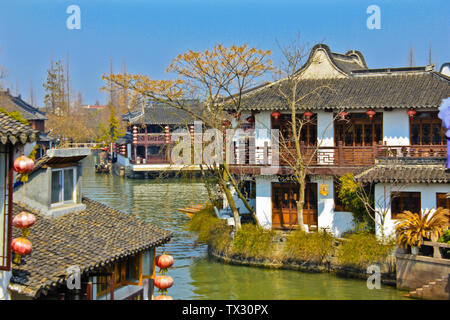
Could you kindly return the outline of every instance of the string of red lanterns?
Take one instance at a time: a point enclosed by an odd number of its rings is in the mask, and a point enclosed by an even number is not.
[[[36,218],[33,214],[23,211],[14,217],[12,222],[14,227],[21,229],[22,233],[21,237],[16,238],[12,240],[11,244],[11,248],[15,255],[13,262],[17,264],[21,264],[21,257],[24,255],[29,255],[32,251],[32,243],[26,238],[29,234],[29,228],[35,224]],[[34,168],[34,161],[31,159],[22,155],[15,160],[13,164],[13,170],[20,174],[25,175],[31,172]]]
[[[173,300],[173,298],[167,295],[167,289],[171,287],[174,282],[173,278],[167,275],[168,271],[167,269],[171,267],[174,263],[173,257],[164,253],[163,254],[155,257],[155,263],[160,269],[161,275],[156,276],[154,280],[154,285],[158,288],[161,295],[157,296],[154,300]]]
[[[165,131],[165,143],[168,144],[170,143],[170,130],[168,125],[166,125],[164,129]]]
[[[137,135],[138,129],[137,131],[137,126],[133,126],[132,136],[133,144],[137,144],[138,138],[137,139]]]

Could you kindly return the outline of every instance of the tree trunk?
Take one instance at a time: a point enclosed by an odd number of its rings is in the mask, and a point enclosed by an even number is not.
[[[224,164],[224,168],[232,183],[236,191],[239,198],[241,199],[245,206],[252,216],[254,220],[256,225],[259,227],[261,227],[261,225],[258,219],[254,210],[250,205],[245,197],[241,192],[238,187],[234,179],[232,178],[230,173],[229,172],[228,164]]]
[[[297,202],[297,214],[299,229],[302,231],[306,231],[305,228],[303,218],[303,209],[305,201],[305,183],[304,179],[301,183],[299,180],[299,199]]]
[[[227,199],[229,205],[232,211],[234,219],[235,225],[236,230],[239,230],[241,227],[239,212],[238,211],[234,200],[230,190],[223,181],[218,182],[220,183]]]

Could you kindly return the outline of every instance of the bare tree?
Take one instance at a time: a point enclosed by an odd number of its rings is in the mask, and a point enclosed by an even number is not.
[[[239,127],[240,118],[235,125],[231,125],[227,110],[231,110],[237,114],[241,114],[241,102],[244,91],[258,83],[264,74],[270,70],[272,63],[268,57],[272,52],[251,48],[246,45],[225,47],[219,44],[209,50],[201,52],[189,51],[176,57],[167,70],[175,75],[176,79],[164,80],[153,80],[147,76],[126,74],[111,74],[103,77],[107,82],[107,88],[115,87],[129,90],[132,96],[132,100],[138,97],[144,97],[151,101],[159,102],[170,107],[166,110],[170,113],[170,108],[183,110],[191,117],[201,122],[206,128],[215,129],[222,132],[226,129],[235,130]],[[236,229],[240,228],[240,217],[232,194],[234,189],[254,218],[255,222],[259,224],[254,211],[240,191],[235,177],[230,173],[229,158],[220,152],[218,158],[207,157],[209,161],[205,161],[205,156],[203,156],[203,165],[214,178],[218,188],[227,200],[233,213]],[[194,149],[194,160],[197,154],[203,154],[208,147],[207,143],[203,143],[200,151]],[[198,101],[199,108],[192,108],[192,104],[186,101]],[[229,144],[225,141],[226,147],[225,153],[230,154]]]
[[[281,51],[285,61],[277,72],[282,75],[282,79],[278,81],[277,87],[279,95],[289,111],[289,119],[286,124],[288,129],[287,132],[280,131],[280,160],[291,169],[293,179],[298,185],[298,200],[296,200],[297,218],[300,230],[305,230],[303,216],[305,200],[306,178],[312,164],[317,164],[318,155],[322,152],[324,138],[328,130],[338,116],[339,112],[333,117],[332,121],[328,123],[321,134],[313,143],[305,147],[303,142],[305,138],[302,133],[304,128],[307,126],[316,124],[317,119],[308,115],[301,115],[302,110],[301,105],[304,100],[312,95],[319,101],[322,93],[327,91],[332,93],[336,91],[328,86],[322,85],[317,87],[311,91],[306,93],[301,93],[302,79],[298,72],[299,68],[304,65],[304,60],[310,50],[307,45],[301,43],[300,36],[298,36],[286,46],[280,46]],[[330,149],[324,153],[330,153]]]

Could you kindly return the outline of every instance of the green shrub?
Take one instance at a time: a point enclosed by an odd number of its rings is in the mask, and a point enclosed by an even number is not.
[[[346,265],[352,265],[360,267],[364,267],[374,263],[382,263],[386,261],[392,250],[395,246],[395,242],[393,240],[389,240],[382,243],[381,241],[377,239],[375,235],[370,233],[361,233],[357,234],[351,234],[347,240],[340,244],[337,250],[337,256],[340,263]]]
[[[210,243],[217,233],[226,232],[226,228],[227,226],[226,221],[217,218],[214,212],[211,207],[206,207],[204,210],[200,211],[194,215],[187,225],[187,229],[194,232],[198,232],[198,237],[197,241],[201,242]]]
[[[267,230],[256,226],[252,224],[243,224],[240,230],[237,231],[233,240],[232,243],[231,253],[240,255],[244,257],[265,258],[269,257],[273,251],[273,240],[275,233],[271,230]]]
[[[324,230],[322,231],[311,233],[307,233],[299,230],[295,230],[289,235],[286,242],[285,249],[286,258],[290,259],[320,263],[322,262],[325,257],[330,255],[332,251],[334,239],[330,233]]]

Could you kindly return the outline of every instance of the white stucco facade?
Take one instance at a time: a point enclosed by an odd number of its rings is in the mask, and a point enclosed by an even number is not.
[[[353,225],[353,220],[351,212],[337,212],[333,209],[335,204],[334,197],[334,186],[333,177],[329,176],[317,176],[311,178],[311,182],[317,182],[317,194],[318,224],[318,228],[327,230],[335,236],[339,237],[343,233],[352,229]],[[324,184],[328,186],[328,194],[324,195],[320,194],[320,184]]]
[[[395,234],[395,221],[397,220],[391,218],[390,201],[390,196],[391,192],[421,192],[421,206],[422,210],[426,210],[436,208],[436,193],[446,193],[450,191],[450,184],[411,184],[399,186],[395,186],[388,184],[384,184],[380,183],[375,185],[375,207],[377,211],[377,217],[376,232],[377,236],[382,236],[381,220],[381,216],[385,214],[384,233],[385,236],[390,236]]]
[[[392,145],[396,146],[403,145],[410,145],[409,121],[409,117],[404,109],[399,110],[395,110],[383,112],[383,142],[387,145]]]

